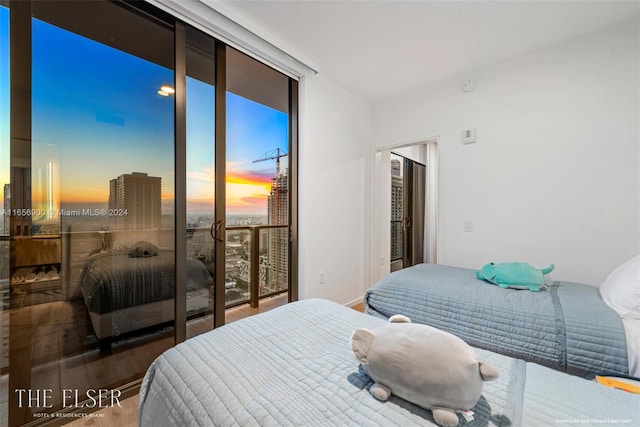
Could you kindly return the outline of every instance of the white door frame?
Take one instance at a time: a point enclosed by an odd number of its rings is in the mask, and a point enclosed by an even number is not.
[[[438,137],[428,137],[420,140],[373,148],[373,168],[374,175],[371,184],[371,216],[372,220],[371,241],[371,285],[390,272],[390,220],[391,198],[390,184],[391,180],[390,169],[390,153],[395,150],[411,147],[417,149],[418,157],[413,159],[427,165],[426,190],[425,201],[427,205],[425,211],[425,262],[438,263],[438,148]]]

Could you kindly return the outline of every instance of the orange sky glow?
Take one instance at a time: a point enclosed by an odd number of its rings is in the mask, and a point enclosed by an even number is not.
[[[232,213],[266,213],[267,201],[271,185],[271,179],[268,174],[241,169],[241,164],[230,161],[227,165],[226,178],[226,200],[228,210]],[[210,210],[214,202],[214,187],[215,183],[213,169],[209,168],[201,171],[192,171],[187,173],[187,197],[189,210],[203,211]],[[54,186],[54,198],[67,203],[107,203],[109,195],[108,185],[103,186],[89,185],[85,182],[77,181]],[[173,200],[174,196],[172,187],[167,188],[163,184],[162,193],[163,201]],[[34,201],[39,199],[40,195],[33,192]]]

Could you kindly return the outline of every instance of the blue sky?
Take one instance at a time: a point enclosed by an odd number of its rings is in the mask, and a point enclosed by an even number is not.
[[[173,71],[166,68],[34,19],[33,24],[33,74],[32,109],[33,174],[52,160],[56,164],[62,203],[107,202],[109,180],[124,173],[143,172],[162,177],[163,198],[173,199],[174,142],[173,133],[174,98],[159,96],[156,91],[164,84],[173,85]],[[261,213],[265,211],[267,191],[265,184],[275,170],[275,161],[251,163],[265,152],[278,148],[286,151],[288,136],[288,115],[233,94],[227,93],[227,173],[228,191],[227,204],[229,213]],[[187,84],[188,197],[196,210],[199,202],[212,206],[214,135],[214,87],[189,77]],[[9,101],[8,60],[8,9],[0,7],[0,163],[0,183],[8,182]]]
[[[6,7],[0,6],[0,185],[3,187],[9,180],[9,66],[9,13]],[[0,198],[4,196],[1,191],[0,193]]]
[[[32,117],[32,141],[34,148],[43,144],[53,144],[59,148],[59,165],[61,196],[64,202],[96,202],[108,198],[108,182],[124,173],[143,172],[162,177],[164,198],[173,196],[173,98],[162,97],[156,93],[161,84],[172,84],[174,74],[167,69],[37,20],[33,20]],[[32,168],[34,172],[50,158],[33,149]]]

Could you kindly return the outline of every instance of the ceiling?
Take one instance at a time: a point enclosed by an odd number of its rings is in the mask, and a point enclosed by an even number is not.
[[[374,102],[455,76],[463,77],[474,70],[519,55],[639,17],[640,1],[591,1],[569,0],[543,1],[428,1],[373,0],[357,1],[334,0],[318,1],[241,0],[221,2],[228,8],[256,27],[278,45],[281,40],[291,49],[318,64],[320,72],[365,99]]]

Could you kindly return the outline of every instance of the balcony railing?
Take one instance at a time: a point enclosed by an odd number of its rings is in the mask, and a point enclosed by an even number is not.
[[[225,304],[227,308],[246,303],[250,303],[252,307],[257,307],[260,299],[283,293],[288,291],[288,273],[289,227],[285,225],[250,225],[246,226],[230,226],[226,228],[225,295]],[[78,284],[80,271],[88,255],[88,249],[100,247],[99,232],[77,232],[65,235],[67,257],[63,261],[61,274],[64,278],[64,293],[69,298],[79,296],[79,292],[70,292]],[[188,256],[201,260],[213,276],[215,266],[213,256],[214,243],[208,227],[194,227],[187,230],[187,246]],[[7,281],[9,277],[9,236],[0,236],[0,279]],[[170,240],[171,234],[170,229],[166,237]],[[131,232],[121,232],[127,235]]]
[[[247,303],[256,308],[260,299],[283,293],[288,291],[288,267],[289,229],[287,225],[250,225],[248,226],[230,226],[226,228],[225,293],[225,306],[228,308]],[[209,228],[190,228],[188,232],[188,238],[191,242],[191,246],[187,245],[190,256],[199,258],[205,263],[212,263],[213,242],[209,237]]]

